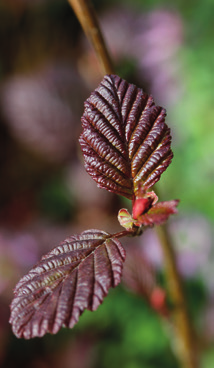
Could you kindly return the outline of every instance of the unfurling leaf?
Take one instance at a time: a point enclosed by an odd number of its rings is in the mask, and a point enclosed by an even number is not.
[[[141,215],[147,212],[158,200],[158,198],[154,191],[151,192],[143,193],[141,193],[142,197],[137,198],[133,201],[133,205],[132,214],[134,219],[138,219],[140,215]]]
[[[146,227],[156,225],[160,225],[164,223],[168,219],[170,215],[175,214],[178,212],[176,207],[178,206],[180,200],[175,200],[167,201],[156,203],[158,199],[157,195],[153,192],[146,193],[144,198],[138,198],[134,201],[133,208],[132,217],[127,209],[121,209],[118,214],[118,218],[120,225],[129,230],[138,227]]]
[[[139,216],[135,224],[138,226],[142,226],[140,225],[147,226],[160,225],[164,223],[168,218],[171,214],[175,214],[178,212],[176,207],[178,206],[179,200],[170,200],[172,201],[167,201],[161,202],[154,204],[148,212],[143,214]]]
[[[160,176],[170,163],[173,156],[170,146],[171,140],[170,131],[165,122],[165,109],[155,105],[152,96],[149,96],[140,89],[115,75],[106,75],[98,87],[85,102],[85,107],[82,119],[83,132],[80,137],[80,143],[85,161],[85,168],[92,178],[96,181],[98,186],[131,199],[137,197],[139,188],[139,184],[143,184],[145,188],[149,188],[159,180]]]
[[[26,275],[20,280],[15,289],[15,296],[11,305],[11,314],[10,321],[14,334],[18,337],[23,337],[27,339],[38,336],[40,337],[49,332],[55,334],[63,326],[72,328],[77,322],[80,316],[85,309],[93,311],[97,309],[107,294],[110,287],[114,287],[120,282],[122,269],[125,258],[125,251],[118,240],[105,232],[97,230],[90,230],[82,232],[80,235],[75,235],[68,238],[42,258],[40,262]]]
[[[120,209],[118,215],[118,220],[121,226],[122,226],[126,229],[129,230],[133,229],[135,220],[133,219],[131,215],[128,211],[129,210],[122,208],[124,209]]]

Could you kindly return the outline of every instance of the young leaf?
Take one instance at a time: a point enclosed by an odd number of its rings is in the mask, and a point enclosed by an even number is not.
[[[72,328],[77,322],[80,316],[85,309],[93,311],[97,309],[107,294],[110,287],[114,287],[120,282],[123,263],[125,259],[125,251],[118,240],[105,232],[97,230],[90,230],[82,232],[80,235],[75,235],[68,238],[42,258],[40,262],[26,275],[20,280],[15,289],[15,296],[11,305],[11,314],[10,321],[14,334],[18,337],[23,337],[27,339],[38,336],[40,337],[49,332],[55,334],[63,326]]]
[[[165,201],[154,204],[148,212],[143,214],[142,215],[138,217],[137,221],[135,224],[138,226],[144,225],[145,226],[150,226],[163,224],[168,218],[171,214],[175,214],[178,212],[176,207],[178,206],[179,202],[179,200],[172,200],[168,201]]]
[[[133,229],[135,221],[131,215],[128,211],[128,210],[123,208],[119,210],[118,216],[118,220],[121,226],[123,226],[126,230],[130,230]]]
[[[96,181],[98,186],[131,199],[137,196],[139,184],[143,184],[145,188],[149,188],[159,180],[160,176],[170,163],[173,156],[170,146],[171,140],[170,131],[165,122],[165,117],[166,113],[165,109],[155,105],[152,96],[149,96],[140,89],[115,75],[106,75],[98,87],[85,102],[82,120],[83,131],[79,139],[85,162],[85,167],[90,176]]]
[[[121,209],[118,214],[118,220],[121,226],[122,226],[128,230],[138,227],[145,227],[163,224],[168,219],[170,215],[175,214],[178,212],[176,207],[179,205],[179,200],[164,201],[156,203],[158,199],[157,195],[153,192],[148,192],[144,198],[137,198],[133,203],[133,211],[131,216],[127,209]]]
[[[136,219],[141,215],[144,213],[148,212],[149,209],[158,201],[158,197],[153,190],[152,192],[142,193],[142,197],[136,198],[133,202],[132,214],[134,219]]]

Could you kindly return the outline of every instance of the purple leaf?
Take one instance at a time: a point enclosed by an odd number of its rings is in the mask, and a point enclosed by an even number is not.
[[[38,336],[40,337],[49,332],[55,334],[63,326],[72,328],[77,322],[80,316],[85,309],[93,311],[97,309],[107,294],[110,287],[114,287],[120,282],[122,269],[125,258],[125,251],[118,240],[105,232],[97,230],[90,230],[82,232],[80,235],[75,235],[68,238],[42,258],[38,264],[26,275],[20,280],[15,289],[15,296],[11,304],[11,314],[10,321],[15,336],[27,339]]]
[[[115,75],[106,75],[98,87],[85,102],[85,107],[82,119],[83,132],[80,137],[80,143],[85,161],[85,167],[90,176],[96,181],[98,186],[131,199],[137,196],[139,188],[143,184],[145,188],[149,188],[159,180],[160,176],[170,163],[173,156],[170,146],[171,140],[170,131],[165,122],[165,117],[166,113],[165,109],[155,105],[152,96],[149,96],[140,89]]]

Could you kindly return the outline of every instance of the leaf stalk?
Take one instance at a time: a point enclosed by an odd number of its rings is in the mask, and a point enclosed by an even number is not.
[[[132,228],[134,229],[129,230],[125,230],[114,234],[110,234],[109,237],[113,238],[117,238],[118,239],[122,237],[130,236],[134,236],[141,235],[142,233],[142,231],[139,235],[139,228],[137,227]]]

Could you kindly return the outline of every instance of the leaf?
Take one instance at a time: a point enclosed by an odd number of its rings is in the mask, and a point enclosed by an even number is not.
[[[131,199],[137,196],[139,184],[143,185],[148,188],[155,184],[170,163],[173,156],[170,146],[171,140],[170,131],[165,122],[165,117],[166,113],[165,109],[155,105],[152,96],[149,96],[140,89],[115,75],[106,75],[98,87],[85,102],[82,120],[83,131],[79,139],[85,162],[85,167],[90,176],[97,182],[98,187],[103,188]]]
[[[136,198],[133,204],[132,216],[127,209],[123,209],[119,210],[118,216],[118,220],[121,226],[122,226],[128,230],[138,227],[143,227],[163,224],[168,218],[171,214],[175,214],[178,212],[176,207],[178,206],[180,200],[175,200],[167,201],[156,203],[158,199],[157,195],[153,192],[146,193],[144,198]]]
[[[10,321],[14,334],[18,337],[23,337],[27,339],[38,336],[40,337],[49,332],[55,334],[63,326],[72,328],[77,322],[80,316],[85,309],[93,311],[97,309],[107,294],[110,287],[114,287],[120,283],[122,269],[125,258],[125,251],[118,240],[105,232],[97,230],[90,230],[82,232],[80,235],[75,235],[68,238],[42,258],[38,264],[26,275],[20,280],[15,289],[15,296],[11,304],[11,314]]]
[[[118,220],[121,226],[128,230],[129,230],[133,229],[134,223],[135,221],[131,215],[128,211],[128,210],[123,208],[119,210],[118,216]]]
[[[164,223],[168,218],[171,214],[175,214],[178,212],[176,208],[179,202],[179,200],[170,200],[172,201],[167,201],[161,202],[154,204],[150,210],[146,213],[138,217],[137,222],[134,224],[137,226],[142,226],[140,225],[149,226],[153,226],[154,224],[159,225]]]

